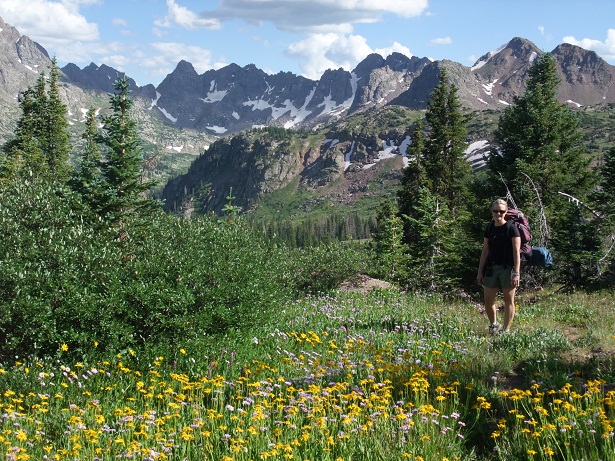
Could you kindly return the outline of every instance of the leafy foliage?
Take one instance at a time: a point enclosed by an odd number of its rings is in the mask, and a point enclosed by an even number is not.
[[[36,182],[16,184],[7,190],[0,211],[0,229],[5,237],[0,243],[0,283],[3,287],[0,308],[5,313],[0,322],[1,356],[31,354],[38,356],[51,355],[61,343],[68,343],[73,351],[85,350],[95,339],[104,347],[117,349],[227,331],[262,321],[288,292],[280,271],[280,254],[250,230],[241,219],[228,223],[207,218],[184,220],[158,213],[146,229],[136,220],[125,220],[126,230],[132,237],[129,245],[116,239],[113,231],[82,219],[77,210],[83,209],[79,196],[70,190]]]

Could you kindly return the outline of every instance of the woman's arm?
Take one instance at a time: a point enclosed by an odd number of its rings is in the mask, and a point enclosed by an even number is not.
[[[483,247],[480,258],[479,263],[477,275],[477,281],[481,286],[483,281],[484,273],[484,268],[487,261],[488,256],[489,252],[489,242],[488,238],[484,238],[483,243]]]
[[[520,253],[521,241],[520,237],[512,237],[513,255],[513,269],[511,275],[511,280],[514,287],[518,286],[520,278],[520,266],[521,262]]]

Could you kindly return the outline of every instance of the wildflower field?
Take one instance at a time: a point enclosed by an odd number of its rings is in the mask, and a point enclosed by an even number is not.
[[[273,321],[243,333],[188,343],[157,350],[121,350],[106,357],[93,337],[90,351],[75,361],[67,344],[58,344],[57,356],[42,362],[21,357],[0,369],[0,457],[9,460],[280,460],[489,460],[615,460],[615,385],[612,356],[584,363],[573,357],[579,346],[612,327],[615,309],[612,295],[572,302],[565,297],[534,304],[520,304],[515,331],[508,336],[488,337],[485,318],[479,306],[466,301],[453,302],[434,297],[418,297],[392,291],[374,291],[368,294],[342,294],[307,297],[282,305]],[[601,309],[606,330],[595,330],[575,345],[564,336],[562,311],[575,311],[570,306]],[[588,320],[581,314],[567,317],[568,325]],[[613,347],[613,336],[604,336],[603,347]],[[546,327],[552,321],[557,328]]]

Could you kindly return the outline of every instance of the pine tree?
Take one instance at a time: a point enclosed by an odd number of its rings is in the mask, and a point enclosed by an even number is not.
[[[409,164],[404,170],[398,195],[400,215],[403,219],[404,231],[403,241],[407,245],[408,271],[413,274],[409,279],[412,287],[418,289],[435,289],[439,287],[450,287],[461,279],[462,270],[461,266],[462,256],[467,249],[464,243],[464,223],[467,219],[468,189],[472,175],[471,168],[465,157],[467,131],[465,118],[462,113],[456,87],[449,82],[446,69],[441,67],[439,83],[432,93],[425,116],[427,126],[425,132],[420,121],[415,127],[409,149]]]
[[[103,118],[102,143],[105,148],[105,160],[102,165],[103,186],[104,188],[101,206],[101,214],[108,220],[117,224],[120,229],[127,218],[131,216],[136,216],[141,212],[152,210],[155,206],[155,202],[151,199],[145,197],[144,193],[151,187],[152,182],[142,182],[142,154],[137,134],[136,122],[131,118],[130,113],[133,103],[129,96],[129,85],[127,76],[117,78],[115,82],[115,93],[110,96],[110,103],[112,114]]]
[[[41,71],[34,86],[29,88],[20,95],[20,107],[22,114],[18,121],[14,137],[3,146],[3,156],[0,168],[0,176],[6,181],[12,181],[21,178],[45,178],[53,182],[65,183],[68,178],[70,170],[69,157],[70,148],[66,106],[62,102],[59,95],[59,71],[54,58],[50,72],[49,88],[47,91],[47,82],[45,73]]]
[[[18,120],[14,136],[2,147],[3,155],[0,170],[0,176],[5,183],[12,182],[22,179],[37,179],[47,174],[48,168],[40,142],[39,132],[43,122],[39,116],[40,101],[36,98],[39,93],[34,88],[29,88],[19,96],[19,103],[22,114]],[[42,73],[36,83],[44,82],[44,77]]]
[[[47,93],[46,104],[44,112],[44,123],[41,138],[42,149],[47,161],[50,173],[53,179],[59,182],[65,182],[69,179],[70,171],[69,157],[70,149],[70,134],[68,130],[67,109],[60,97],[59,90],[59,68],[58,70],[56,59],[54,58],[51,65],[49,83],[49,89]]]
[[[601,164],[598,169],[599,175],[599,183],[598,187],[591,197],[593,205],[599,216],[594,222],[596,231],[603,242],[602,249],[599,259],[599,266],[605,268],[603,278],[612,282],[615,278],[615,147],[611,147],[604,155]]]
[[[568,285],[574,282],[583,284],[594,277],[595,255],[591,258],[594,262],[587,264],[588,258],[596,249],[595,233],[584,223],[582,214],[570,208],[568,200],[558,192],[564,192],[584,201],[592,188],[593,174],[589,166],[590,159],[585,156],[578,116],[568,107],[557,100],[557,90],[560,80],[557,73],[557,63],[551,54],[547,53],[534,61],[529,71],[524,95],[514,98],[513,104],[502,113],[494,136],[496,145],[492,150],[487,165],[492,174],[494,184],[498,183],[501,176],[514,196],[517,206],[530,216],[530,221],[538,223],[537,215],[543,210],[552,233],[549,245],[557,262],[558,278]],[[539,210],[538,197],[544,209]]]
[[[562,201],[557,192],[562,191],[580,198],[584,198],[591,188],[591,172],[588,166],[590,161],[583,156],[582,136],[578,118],[571,109],[557,100],[557,88],[560,82],[557,72],[557,63],[551,54],[546,53],[535,61],[528,73],[525,95],[514,98],[513,104],[505,109],[501,115],[495,135],[496,146],[492,150],[487,163],[490,170],[497,176],[501,175],[517,198],[517,203],[521,208],[535,197],[535,192],[527,180],[526,174],[533,180],[537,187],[543,203],[547,207]]]
[[[96,212],[100,211],[103,189],[101,174],[101,165],[102,157],[98,140],[99,136],[96,121],[96,110],[92,108],[86,113],[85,120],[85,130],[82,136],[84,144],[80,163],[74,172],[71,182],[71,187],[80,194],[83,200],[92,210]]]
[[[463,199],[471,174],[471,168],[465,157],[467,131],[466,120],[462,113],[456,86],[449,83],[446,69],[442,67],[440,71],[440,78],[438,86],[432,92],[425,116],[428,125],[429,133],[422,156],[427,182],[426,184],[432,194],[444,198],[448,207],[455,216],[457,208],[463,208]]]
[[[398,212],[397,208],[391,199],[388,196],[379,204],[376,215],[377,226],[372,239],[372,245],[378,267],[378,275],[387,278],[395,280],[401,280],[405,284],[405,266],[406,266],[404,254],[405,247],[402,243],[403,233],[403,224]]]
[[[422,157],[425,146],[425,136],[422,122],[420,119],[416,124],[411,137],[411,144],[407,147],[408,164],[402,171],[401,186],[397,193],[399,214],[408,216],[413,214],[413,210],[418,201],[419,193],[420,188],[424,186],[428,180],[423,163]],[[412,235],[411,228],[406,225],[404,227],[404,243],[409,244],[416,242],[416,235]]]
[[[446,200],[433,194],[427,187],[420,187],[418,199],[412,216],[407,216],[413,234],[417,236],[417,242],[410,247],[408,254],[408,286],[414,290],[421,290],[436,291],[449,290],[458,284],[463,272],[461,265],[462,253],[459,249],[463,243],[463,233],[446,204]]]

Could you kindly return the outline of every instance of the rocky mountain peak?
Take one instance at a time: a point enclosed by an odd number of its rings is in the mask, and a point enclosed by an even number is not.
[[[61,69],[65,81],[73,84],[83,89],[103,91],[111,94],[114,90],[114,82],[124,74],[111,67],[104,64],[99,66],[92,62],[81,70],[76,64],[69,63]],[[130,87],[134,89],[138,88],[136,82],[129,78]]]
[[[362,76],[368,74],[375,69],[380,68],[386,65],[386,61],[381,55],[376,53],[373,53],[369,55],[354,68],[353,73],[357,74],[358,76]]]
[[[211,69],[200,75],[191,63],[184,59],[155,89],[151,84],[140,88],[132,81],[133,96],[142,99],[142,106],[158,121],[179,129],[193,129],[213,135],[226,135],[257,127],[270,126],[293,128],[312,128],[368,109],[380,109],[388,105],[401,105],[415,109],[425,108],[434,87],[438,84],[440,67],[447,67],[452,82],[457,85],[462,105],[475,110],[504,108],[515,96],[523,93],[527,72],[535,58],[543,53],[531,42],[517,36],[496,50],[485,54],[471,67],[445,60],[433,62],[427,58],[409,57],[397,52],[385,57],[375,53],[369,55],[350,72],[340,68],[325,71],[317,81],[285,71],[271,76],[251,63],[243,67],[233,63],[220,69]],[[583,105],[591,105],[603,102],[615,102],[613,68],[594,53],[563,43],[552,52],[559,63],[563,82],[560,94],[560,100]],[[49,66],[49,57],[43,48],[0,20],[0,73],[0,93],[15,106],[15,95],[34,82],[40,70]],[[71,63],[62,68],[64,81],[82,90],[109,93],[119,73],[110,66],[91,64],[82,69]]]
[[[0,74],[1,78],[0,93],[5,97],[15,100],[18,93],[34,83],[42,70],[46,70],[50,63],[49,55],[43,47],[26,36],[22,35],[13,27],[5,23],[0,17]]]
[[[615,96],[615,68],[598,56],[595,52],[586,50],[577,46],[569,44],[561,44],[554,49],[552,53],[559,65],[558,70],[561,80],[558,90],[558,98],[574,105],[593,105],[605,102],[612,101]]]

